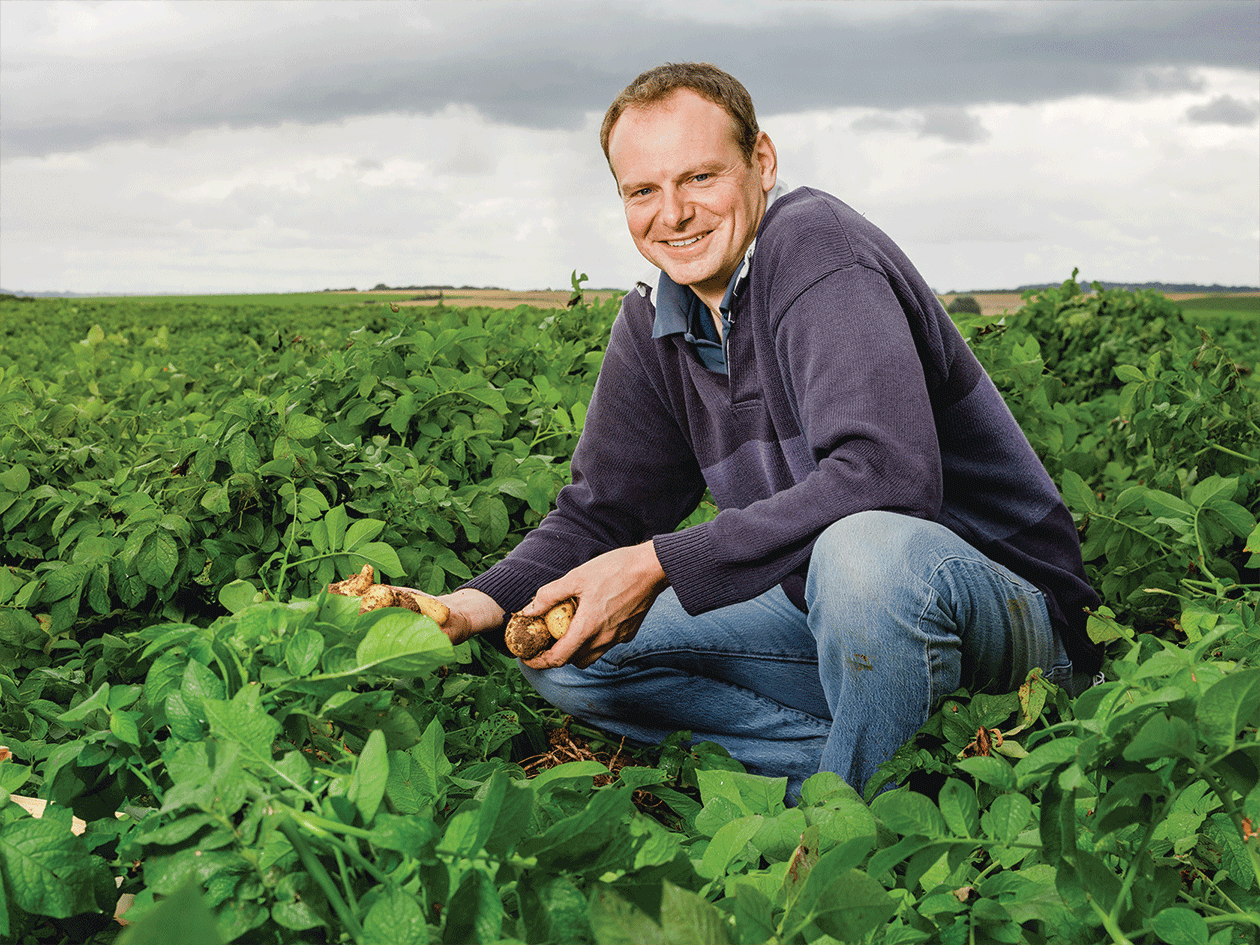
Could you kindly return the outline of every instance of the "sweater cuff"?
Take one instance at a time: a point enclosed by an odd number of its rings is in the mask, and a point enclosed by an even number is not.
[[[684,610],[693,616],[740,600],[736,589],[714,559],[710,536],[711,522],[705,522],[674,532],[655,536],[652,540],[659,561]]]
[[[492,567],[473,579],[461,585],[460,589],[470,588],[488,595],[508,615],[520,610],[533,599],[538,589],[545,580],[540,581],[536,572],[519,570],[501,563]]]

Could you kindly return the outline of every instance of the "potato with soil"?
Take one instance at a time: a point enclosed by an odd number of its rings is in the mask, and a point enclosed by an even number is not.
[[[577,599],[569,598],[552,607],[543,617],[527,617],[520,613],[513,614],[505,629],[505,642],[510,652],[521,659],[528,660],[538,656],[566,633],[577,608]]]
[[[374,572],[371,564],[365,564],[361,572],[345,580],[328,586],[329,593],[360,597],[359,614],[386,607],[401,607],[429,617],[442,626],[449,617],[449,608],[437,599],[407,589],[374,583]]]

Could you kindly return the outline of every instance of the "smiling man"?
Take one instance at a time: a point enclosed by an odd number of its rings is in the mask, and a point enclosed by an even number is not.
[[[538,614],[571,595],[581,601],[567,635],[522,668],[545,699],[592,724],[648,744],[680,729],[719,743],[755,773],[786,777],[790,799],[817,770],[835,771],[860,790],[879,764],[922,724],[939,700],[960,685],[1010,692],[1036,667],[1073,693],[1086,686],[1099,658],[1084,631],[1085,609],[1099,603],[1084,574],[1074,524],[1052,483],[992,384],[913,265],[888,237],[837,198],[807,187],[778,195],[776,152],[740,82],[709,64],[665,65],[642,74],[612,103],[603,124],[601,139],[636,247],[662,272],[655,287],[641,284],[627,295],[614,327],[567,485],[552,512],[506,559],[449,596],[449,633],[455,641],[501,625],[507,610]],[[679,529],[708,488],[720,511],[713,520]]]

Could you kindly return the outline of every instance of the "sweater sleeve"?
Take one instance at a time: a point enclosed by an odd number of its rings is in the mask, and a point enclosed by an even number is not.
[[[856,264],[830,271],[787,300],[764,321],[776,362],[759,369],[780,375],[782,382],[763,385],[767,398],[778,393],[788,401],[777,408],[793,413],[817,466],[793,486],[740,508],[726,508],[712,521],[654,539],[658,556],[684,607],[693,614],[751,598],[774,586],[807,561],[817,534],[840,518],[863,510],[883,509],[933,520],[940,511],[942,492],[941,459],[927,383],[906,312],[884,275]]]
[[[615,324],[588,410],[582,434],[571,461],[571,483],[560,490],[554,509],[504,559],[465,585],[485,592],[508,612],[521,609],[541,586],[605,551],[644,541],[658,532],[672,530],[698,503],[705,487],[699,467],[673,416],[639,364],[631,326],[624,309]]]

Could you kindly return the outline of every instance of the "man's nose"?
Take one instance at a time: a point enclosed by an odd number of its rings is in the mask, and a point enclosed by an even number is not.
[[[663,203],[661,211],[662,222],[671,229],[678,229],[690,219],[692,213],[690,205],[682,189],[677,187],[666,187],[662,193]]]

